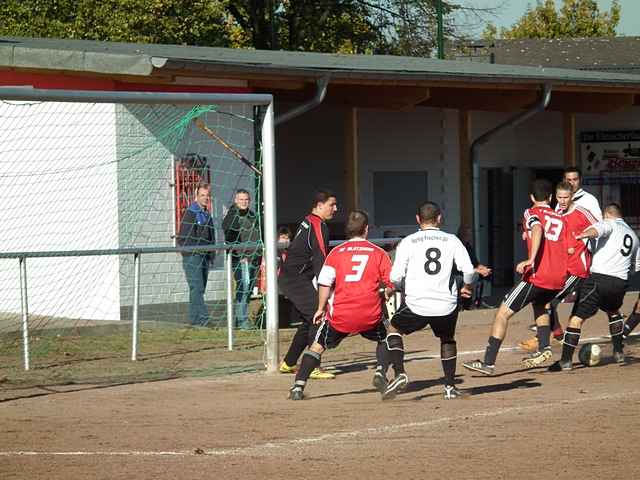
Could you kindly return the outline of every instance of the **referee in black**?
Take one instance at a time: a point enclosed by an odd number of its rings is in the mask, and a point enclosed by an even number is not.
[[[295,373],[297,361],[307,347],[311,345],[314,341],[318,326],[313,324],[313,316],[316,311],[318,302],[317,279],[327,254],[329,233],[326,222],[334,217],[337,210],[336,195],[327,190],[319,190],[314,195],[311,211],[300,224],[295,236],[289,246],[286,259],[282,265],[279,281],[281,291],[292,303],[302,320],[295,334],[290,347],[279,369],[281,373]],[[336,377],[331,373],[325,372],[317,368],[311,374],[309,378],[316,379],[330,379]]]

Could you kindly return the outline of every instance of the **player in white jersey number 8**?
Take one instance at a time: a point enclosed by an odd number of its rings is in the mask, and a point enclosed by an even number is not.
[[[441,344],[441,359],[444,376],[444,399],[459,398],[462,394],[454,385],[457,354],[455,331],[458,313],[458,290],[453,272],[457,270],[462,271],[464,284],[461,290],[462,296],[471,297],[471,285],[474,279],[474,267],[466,249],[460,240],[454,235],[440,231],[439,227],[442,222],[442,214],[439,206],[432,202],[427,202],[419,207],[416,217],[420,230],[402,240],[398,246],[391,274],[391,280],[397,287],[404,282],[405,302],[398,310],[390,321],[386,340],[389,352],[390,362],[393,366],[396,376],[382,393],[383,400],[392,398],[408,384],[408,378],[404,369],[404,348],[402,336],[422,329],[430,325],[435,336],[439,337]]]

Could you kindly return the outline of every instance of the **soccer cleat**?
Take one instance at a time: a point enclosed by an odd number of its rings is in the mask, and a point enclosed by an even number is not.
[[[385,375],[380,371],[376,371],[374,375],[372,383],[374,387],[378,392],[383,393],[387,387],[388,381]]]
[[[466,394],[459,390],[454,387],[456,386],[450,385],[445,385],[444,390],[444,399],[446,400],[450,400],[460,398],[462,398],[466,396]]]
[[[286,362],[283,361],[280,366],[279,368],[279,372],[283,374],[292,374],[296,373],[297,369],[297,365],[291,366],[287,365]]]
[[[624,352],[618,352],[614,351],[613,354],[613,356],[615,363],[622,364],[626,362]]]
[[[548,367],[548,371],[551,372],[571,371],[573,369],[572,367],[572,363],[570,362],[563,362],[562,360],[558,360]]]
[[[536,333],[537,331],[537,325],[535,324],[533,324],[528,327],[529,332],[530,331]]]
[[[537,337],[533,337],[527,340],[524,340],[518,343],[518,347],[527,352],[533,353],[538,351],[538,341]]]
[[[301,387],[296,385],[290,389],[288,398],[295,401],[302,400],[304,399],[304,395],[303,390]]]
[[[533,368],[541,365],[552,358],[552,353],[550,349],[544,349],[544,350],[533,353],[526,357],[522,361],[524,368]]]
[[[328,372],[325,371],[319,368],[315,368],[311,373],[309,377],[311,379],[318,379],[316,380],[325,379],[333,379],[335,378],[335,374]]]
[[[470,370],[478,372],[488,376],[493,375],[495,370],[495,366],[486,364],[480,360],[474,360],[476,361],[462,363],[464,367]]]
[[[393,399],[396,395],[398,393],[407,386],[409,382],[408,377],[405,373],[402,373],[397,376],[387,385],[385,389],[381,394],[383,400],[388,400]]]

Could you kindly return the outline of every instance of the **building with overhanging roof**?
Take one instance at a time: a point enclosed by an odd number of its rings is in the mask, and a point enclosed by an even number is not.
[[[270,93],[275,97],[278,223],[295,223],[304,215],[310,190],[324,185],[337,191],[341,213],[333,227],[336,238],[340,236],[340,224],[348,210],[357,207],[371,212],[374,235],[403,235],[413,230],[416,199],[428,198],[441,204],[447,216],[446,230],[455,231],[462,224],[474,227],[480,259],[495,267],[495,283],[504,285],[513,282],[513,265],[525,254],[518,230],[520,215],[528,203],[527,187],[532,178],[542,176],[556,181],[565,166],[580,165],[580,134],[602,130],[633,131],[637,126],[640,109],[640,76],[616,71],[598,71],[370,55],[347,55],[87,41],[0,37],[0,86],[30,86],[41,89],[69,89],[107,91],[140,91]],[[620,198],[621,190],[597,185],[593,188],[603,201]],[[640,206],[630,220],[639,226]],[[636,201],[632,193],[624,191],[630,202]],[[634,177],[626,170],[627,182]]]

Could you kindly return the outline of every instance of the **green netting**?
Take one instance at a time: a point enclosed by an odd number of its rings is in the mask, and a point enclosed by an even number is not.
[[[217,245],[229,238],[234,245],[252,242],[253,247],[235,251],[232,260],[234,325],[248,330],[237,335],[237,344],[244,352],[225,354],[222,362],[203,361],[203,353],[226,349],[226,332],[217,330],[227,326],[227,253],[223,250],[209,256],[205,294],[206,318],[190,316],[191,297],[184,255],[174,252],[141,255],[140,304],[141,335],[139,349],[142,366],[125,367],[124,377],[148,376],[154,369],[171,376],[180,372],[253,368],[262,364],[263,297],[256,284],[262,253],[260,178],[235,156],[239,153],[260,169],[260,109],[251,105],[234,106],[222,105],[196,106],[68,103],[56,102],[1,102],[0,107],[0,206],[3,222],[0,252],[53,252],[176,246],[184,211],[193,200],[194,177],[211,183],[210,216]],[[111,369],[101,361],[125,361],[129,357],[134,286],[134,268],[132,255],[32,258],[26,259],[29,315],[29,333],[32,366],[52,373],[60,365],[72,381],[85,380],[69,372],[69,365],[83,365],[89,378],[99,371],[108,376]],[[19,260],[0,258],[0,358],[0,377],[17,375],[22,363],[21,340],[22,317]],[[233,207],[237,190],[248,192],[250,216]],[[224,218],[230,219],[237,236],[223,229]],[[217,139],[196,125],[195,120],[201,121]],[[86,366],[97,362],[104,368],[94,369]]]

